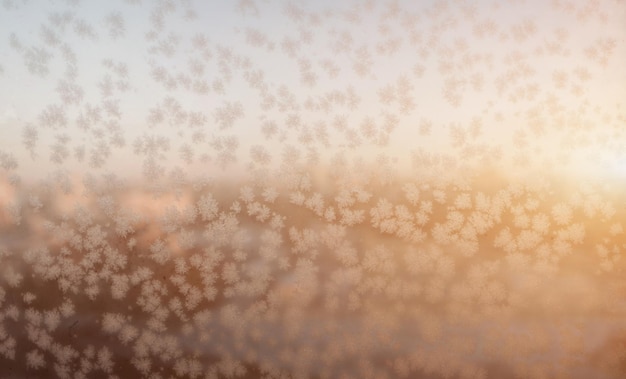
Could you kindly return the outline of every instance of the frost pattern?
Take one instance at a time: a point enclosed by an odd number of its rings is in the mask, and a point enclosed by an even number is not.
[[[7,0],[0,7],[0,262],[0,376],[10,378],[397,378],[620,378],[626,375],[625,221],[626,177],[624,173],[626,55],[623,1],[396,1],[309,2],[250,0],[231,2],[181,0],[89,2],[70,0],[48,3]]]

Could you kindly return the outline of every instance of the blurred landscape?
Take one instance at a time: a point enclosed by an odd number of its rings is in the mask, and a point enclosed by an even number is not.
[[[111,180],[77,182],[63,190],[51,182],[27,189],[4,181],[1,209],[2,266],[0,276],[2,377],[246,377],[462,377],[516,377],[621,378],[626,372],[626,284],[622,254],[626,245],[622,224],[626,214],[621,181],[581,182],[550,176],[524,182],[496,172],[444,175],[438,179],[396,178],[368,180],[366,175],[311,176],[302,171],[297,182],[272,177],[264,181],[221,181],[163,185],[158,189]],[[380,178],[371,167],[372,178]]]

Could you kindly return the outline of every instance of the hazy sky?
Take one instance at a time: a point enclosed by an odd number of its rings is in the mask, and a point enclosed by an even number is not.
[[[186,164],[178,158],[181,145],[192,146],[195,164],[201,169],[208,166],[200,157],[206,152],[215,163],[213,138],[238,138],[236,153],[241,167],[250,159],[250,145],[261,145],[274,154],[288,145],[303,147],[302,133],[314,134],[315,125],[325,124],[330,145],[316,140],[310,145],[323,159],[337,150],[375,160],[380,151],[398,159],[398,165],[407,165],[416,149],[457,155],[451,145],[453,129],[467,131],[476,119],[483,127],[474,142],[512,152],[515,133],[527,133],[526,155],[556,153],[570,136],[574,146],[566,148],[578,164],[592,161],[582,139],[606,138],[614,143],[597,150],[606,161],[619,160],[619,143],[624,143],[623,120],[626,89],[625,7],[617,1],[588,2],[575,3],[569,8],[557,1],[397,2],[256,2],[211,2],[197,1],[163,2],[133,1],[107,2],[69,1],[43,2],[7,0],[0,12],[0,149],[17,157],[23,177],[56,167],[91,171],[88,156],[101,140],[111,149],[105,168],[140,166],[141,160],[132,153],[133,140],[149,134],[170,139],[166,168]],[[167,99],[174,99],[184,112],[203,114],[207,120],[200,128],[206,139],[203,143],[187,129],[165,122],[156,128],[149,123],[150,111],[161,108]],[[76,120],[90,108],[106,108],[105,102],[118,105],[119,117],[103,118],[101,129],[116,129],[125,142],[123,148],[76,126]],[[278,96],[281,88],[289,90],[301,108],[261,110],[262,95],[245,81],[246,74],[263,72],[267,95]],[[333,109],[326,112],[302,109],[306,100],[349,88],[361,98],[354,109]],[[349,129],[360,135],[359,125],[369,117],[380,131],[385,120],[397,120],[385,147],[363,137],[351,147]],[[404,80],[409,107],[382,101],[381,92]],[[229,127],[220,128],[215,113],[227,104],[240,106],[241,114]],[[38,130],[37,157],[33,160],[22,143],[23,129],[29,125]],[[52,127],[40,117],[51,106],[60,108],[68,121],[64,127]],[[56,88],[65,83],[76,87],[82,95],[75,102],[64,100]],[[51,164],[51,151],[59,137],[68,154],[61,164]],[[118,80],[128,83],[128,90],[103,94],[100,84],[108,78],[114,88]],[[532,135],[529,114],[535,112],[544,121],[545,133]],[[612,44],[604,62],[589,57],[590,50],[607,43]],[[125,66],[128,74],[123,78],[102,64],[106,58]],[[281,132],[271,139],[262,135],[263,121],[273,121]],[[207,94],[183,88],[186,79],[209,86]],[[220,62],[220,50],[245,59],[242,64]],[[177,88],[157,82],[154,72],[162,69]],[[199,36],[207,37],[207,55],[192,42]],[[572,117],[577,117],[590,126],[572,131]],[[289,18],[289,9],[299,9],[307,16]],[[300,118],[299,126],[286,127],[288,117]],[[110,16],[118,16],[123,26],[116,31]],[[76,148],[86,151],[82,164],[75,156]],[[73,53],[75,63],[63,56],[63,50]],[[364,75],[358,75],[355,67],[364,62]],[[536,91],[536,97],[525,97],[529,87]],[[80,32],[81,27],[91,28],[92,36]],[[258,45],[251,42],[255,32],[261,39]],[[203,71],[193,71],[192,65],[204,65]],[[302,77],[308,72],[314,77],[313,83]],[[36,56],[44,58],[38,67]],[[289,53],[289,45],[298,46]],[[71,66],[74,76],[67,76]]]

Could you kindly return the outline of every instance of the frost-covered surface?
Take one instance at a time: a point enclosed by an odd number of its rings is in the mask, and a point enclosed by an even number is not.
[[[166,0],[82,1],[1,0],[0,4],[0,378],[595,378],[626,378],[626,116],[626,2],[615,0],[400,1]]]
[[[623,375],[626,334],[626,285],[624,277],[624,200],[614,183],[570,184],[548,181],[495,183],[495,173],[459,180],[387,181],[302,180],[296,183],[213,182],[175,187],[159,193],[130,184],[106,182],[73,185],[68,192],[52,185],[31,192],[46,206],[38,207],[15,192],[15,199],[25,204],[19,221],[4,211],[0,237],[3,241],[1,283],[3,375],[91,377],[105,373],[111,376],[216,377],[302,376],[307,377],[446,377],[539,377],[618,378]]]

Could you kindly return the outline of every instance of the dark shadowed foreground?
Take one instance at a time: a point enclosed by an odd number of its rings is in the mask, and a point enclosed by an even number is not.
[[[350,177],[296,175],[250,182],[222,181],[171,184],[159,189],[107,180],[86,180],[64,188],[55,184],[28,187],[3,182],[0,201],[0,373],[3,378],[171,378],[318,378],[513,378],[621,378],[626,376],[626,284],[624,266],[626,213],[623,183],[581,183],[548,176],[534,182],[520,182],[492,172],[454,180],[426,178],[351,181]]]

